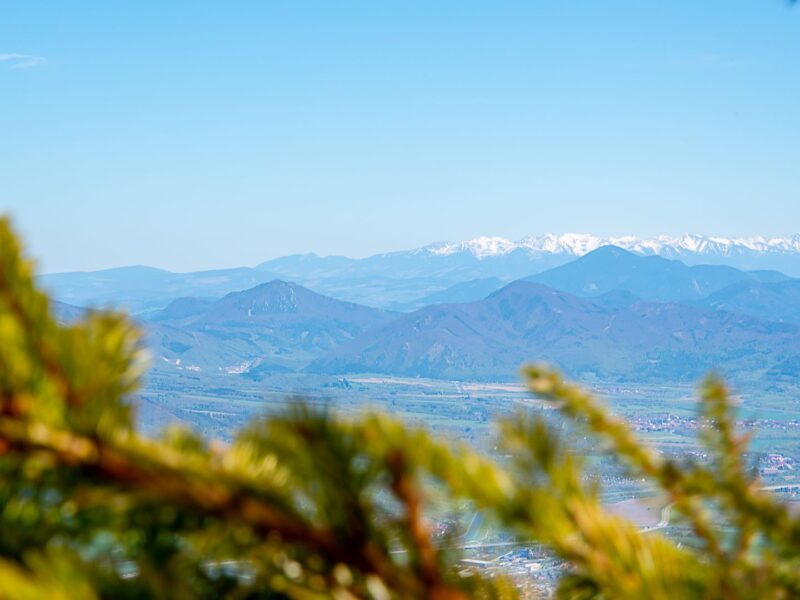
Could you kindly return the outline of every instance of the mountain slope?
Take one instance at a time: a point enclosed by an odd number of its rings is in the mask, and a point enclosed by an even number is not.
[[[153,317],[148,324],[150,344],[162,362],[156,364],[204,371],[242,373],[267,366],[276,369],[296,369],[392,317],[391,313],[329,298],[292,283],[275,280],[245,291],[231,293],[216,302],[190,304],[184,300],[176,307],[174,303]]]
[[[79,320],[86,316],[86,309],[61,302],[53,301],[51,304],[51,309],[57,321],[62,324],[69,324]]]
[[[529,280],[580,296],[595,296],[614,291],[628,292],[646,300],[661,301],[682,301],[699,299],[730,285],[743,281],[779,280],[787,278],[780,273],[765,271],[746,272],[728,266],[710,265],[688,266],[677,260],[670,260],[657,256],[641,256],[614,246],[604,246],[572,262],[530,277]]]
[[[800,280],[795,279],[785,281],[771,282],[746,281],[737,283],[720,290],[701,300],[698,304],[717,310],[725,310],[771,320],[800,323]]]
[[[477,279],[455,284],[441,291],[427,295],[409,303],[399,305],[393,308],[404,311],[418,309],[426,306],[437,304],[470,302],[482,299],[501,288],[507,283],[496,277]]]
[[[136,266],[92,272],[77,272],[43,275],[39,281],[60,301],[80,306],[103,308],[112,306],[125,308],[135,314],[160,309],[176,298],[185,297],[218,298],[232,291],[247,289],[275,278],[273,274],[260,269],[242,268],[181,273],[174,273],[155,268]]]
[[[155,322],[181,320],[198,315],[205,311],[214,302],[212,300],[190,297],[182,297],[174,300],[163,309],[148,316],[147,320]]]
[[[717,365],[729,370],[747,370],[756,375],[790,356],[800,355],[800,327],[679,304],[639,302],[618,307],[605,306],[529,281],[516,281],[482,301],[464,304],[427,307],[371,330],[307,367],[311,371],[330,373],[363,372],[462,379],[513,379],[520,365],[531,360],[551,361],[574,375],[644,380],[653,379],[694,379]]]

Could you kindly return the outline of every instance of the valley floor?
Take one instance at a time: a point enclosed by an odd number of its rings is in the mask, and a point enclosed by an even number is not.
[[[355,374],[343,377],[286,374],[255,382],[235,375],[208,377],[192,372],[176,373],[152,371],[138,401],[140,428],[151,434],[177,419],[210,437],[226,440],[253,417],[283,411],[292,403],[302,401],[331,408],[345,416],[372,410],[387,412],[447,439],[464,441],[501,462],[504,458],[497,448],[494,423],[521,410],[538,412],[555,421],[559,416],[545,403],[529,394],[522,384],[450,381]],[[791,501],[800,491],[800,387],[763,388],[743,385],[736,396],[740,417],[739,427],[753,434],[749,459],[759,470],[764,484]],[[704,453],[697,443],[698,420],[694,386],[686,385],[595,383],[589,387],[632,424],[638,435],[667,455],[704,459]],[[538,589],[552,585],[564,565],[537,545],[513,539],[465,506],[463,521],[453,522],[451,514],[442,512],[436,524],[443,536],[460,531],[459,546],[466,555],[465,567],[509,574]],[[626,475],[612,457],[599,452],[588,442],[584,444],[591,478],[601,483],[603,498],[611,511],[628,518],[644,531],[657,531],[690,544],[690,531],[671,516],[667,502]]]

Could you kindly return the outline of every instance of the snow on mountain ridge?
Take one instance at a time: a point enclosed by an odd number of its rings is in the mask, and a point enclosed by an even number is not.
[[[434,244],[425,248],[430,254],[439,255],[448,255],[463,252],[470,252],[479,259],[491,256],[505,255],[518,248],[519,244],[501,237],[482,236],[474,239],[454,243],[446,242],[438,244]]]
[[[787,254],[800,253],[800,234],[782,238],[766,238],[762,236],[735,238],[688,234],[678,237],[661,235],[651,238],[640,238],[633,236],[605,237],[588,234],[568,233],[559,235],[549,234],[525,237],[515,242],[498,236],[485,236],[458,242],[444,242],[430,245],[418,250],[432,255],[443,256],[467,252],[479,259],[502,256],[521,250],[530,255],[545,254],[566,254],[580,256],[606,245],[614,245],[641,255],[681,255],[685,254],[722,255],[749,253]]]

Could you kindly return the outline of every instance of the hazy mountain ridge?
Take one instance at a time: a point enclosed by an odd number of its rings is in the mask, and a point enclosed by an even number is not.
[[[162,309],[172,301],[182,297],[187,297],[212,299],[221,297],[230,292],[251,288],[259,284],[275,279],[275,275],[263,270],[243,267],[184,273],[177,273],[145,266],[133,266],[90,272],[73,272],[50,274],[39,277],[41,282],[59,301],[79,306],[97,308],[120,307],[135,313],[139,313]]]
[[[771,282],[788,280],[787,276],[775,271],[743,271],[729,266],[715,265],[703,265],[689,266],[679,261],[656,256],[641,256],[615,246],[603,246],[567,264],[527,278],[529,280],[580,296],[596,296],[615,291],[628,292],[644,300],[670,302],[697,300],[738,282]]]
[[[698,304],[717,310],[723,310],[756,316],[764,319],[800,323],[800,279],[790,279],[783,281],[742,281],[722,289],[701,300]]]
[[[550,360],[575,376],[619,379],[690,380],[715,367],[757,376],[793,377],[800,362],[800,282],[775,271],[745,271],[726,265],[687,265],[680,261],[604,246],[562,265],[506,284],[500,276],[462,281],[417,300],[428,305],[405,315],[337,299],[277,278],[218,298],[182,297],[143,318],[157,368],[256,377],[275,372],[304,370],[324,374],[365,373],[457,379],[513,379],[520,364],[530,360]],[[259,279],[302,262],[310,275],[323,281],[329,269],[340,272],[326,279],[340,286],[408,284],[408,291],[444,279],[400,278],[403,272],[420,275],[433,264],[450,275],[468,272],[471,263],[491,270],[502,263],[531,265],[519,248],[498,256],[476,257],[468,251],[430,256],[420,263],[412,252],[355,260],[351,259],[287,258],[253,269],[180,275],[178,283],[167,272],[138,268],[91,275],[95,284],[111,285],[120,278],[146,292],[150,285],[191,286],[204,290]],[[364,270],[393,271],[398,278],[371,278]],[[81,310],[56,304],[61,314],[75,316]]]
[[[406,308],[421,306],[429,298],[452,287],[472,280],[496,278],[506,283],[560,266],[605,246],[614,245],[638,255],[678,259],[693,266],[708,263],[750,270],[778,270],[800,276],[800,234],[784,238],[751,237],[734,239],[689,234],[680,237],[660,236],[652,238],[624,237],[605,237],[582,234],[547,235],[531,236],[515,242],[499,237],[482,237],[460,242],[442,242],[407,251],[391,252],[358,259],[339,256],[321,257],[314,254],[287,256],[261,263],[257,268],[276,273],[283,278],[297,281],[322,293],[374,306]]]
[[[411,250],[386,253],[358,259],[336,256],[322,257],[312,254],[286,256],[266,261],[253,268],[246,267],[187,273],[174,273],[149,267],[126,267],[102,271],[49,274],[39,278],[58,300],[80,306],[122,306],[137,314],[162,309],[173,300],[186,296],[215,299],[233,291],[241,291],[276,278],[291,281],[338,299],[383,308],[415,308],[424,303],[426,298],[471,280],[496,278],[505,283],[534,275],[569,262],[609,243],[637,254],[679,259],[688,264],[722,264],[742,269],[774,269],[800,277],[800,235],[784,238],[744,238],[732,239],[694,235],[675,237],[636,238],[632,236],[607,238],[581,234],[533,236],[514,242],[501,238],[483,237],[456,243],[442,242]]]
[[[643,256],[615,247],[601,247],[567,264],[506,285],[500,278],[479,279],[457,284],[424,298],[428,305],[405,315],[340,300],[276,279],[217,299],[183,297],[145,318],[149,343],[156,358],[156,368],[256,377],[275,372],[304,370],[321,373],[371,372],[396,375],[462,379],[512,379],[519,365],[531,359],[550,360],[577,376],[619,379],[690,379],[715,366],[757,374],[769,371],[791,377],[800,361],[800,326],[791,323],[800,317],[800,282],[773,271],[743,271],[729,266],[693,266],[655,256]],[[135,271],[147,283],[153,275],[164,279],[163,272]],[[81,310],[57,304],[62,313],[75,316]]]
[[[214,302],[190,305],[191,310],[180,310],[190,302],[182,300],[176,310],[175,303],[151,317],[146,326],[151,346],[158,356],[157,367],[166,363],[179,368],[205,372],[244,373],[267,369],[296,370],[370,328],[392,318],[392,313],[355,304],[344,302],[315,293],[296,284],[275,280],[241,292],[233,292]]]
[[[459,379],[512,379],[520,365],[531,360],[549,360],[575,376],[626,379],[693,379],[712,368],[745,369],[755,374],[785,362],[787,358],[800,355],[800,327],[677,303],[636,302],[627,306],[613,308],[532,282],[520,281],[510,284],[484,300],[465,304],[432,306],[398,318],[368,332],[311,364],[308,370],[332,373],[360,372]]]
[[[433,293],[408,303],[397,305],[396,310],[404,311],[415,310],[427,306],[437,304],[470,302],[482,299],[509,283],[495,277],[481,278],[455,284],[441,291]]]

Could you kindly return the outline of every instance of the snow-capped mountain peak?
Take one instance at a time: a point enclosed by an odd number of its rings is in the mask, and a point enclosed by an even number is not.
[[[507,254],[518,248],[519,244],[501,237],[482,236],[474,239],[454,243],[446,242],[436,244],[426,247],[427,252],[434,255],[447,255],[465,252],[469,252],[479,259],[492,256],[498,256]]]
[[[684,256],[688,254],[726,256],[747,253],[770,254],[789,254],[800,253],[800,233],[790,237],[767,238],[760,236],[737,238],[728,238],[695,234],[686,234],[678,237],[664,235],[648,238],[632,236],[605,237],[579,233],[533,235],[514,241],[499,237],[483,236],[459,242],[443,242],[424,247],[419,250],[438,257],[462,253],[468,253],[479,259],[503,256],[519,250],[531,255],[560,254],[580,256],[606,245],[614,245],[636,253],[645,255]]]

